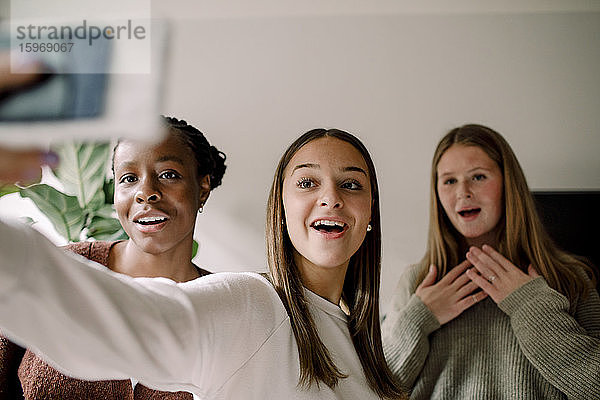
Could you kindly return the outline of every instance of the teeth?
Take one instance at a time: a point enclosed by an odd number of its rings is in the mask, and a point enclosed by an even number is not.
[[[478,208],[474,208],[472,209],[467,209],[459,211],[458,213],[463,216],[471,213],[480,211],[480,209]]]
[[[161,222],[166,220],[166,218],[162,217],[144,217],[139,219],[138,218],[137,222],[149,223],[154,222]]]
[[[336,221],[326,220],[319,220],[314,223],[314,226],[324,225],[327,226],[337,226],[342,228],[344,227],[344,223]]]

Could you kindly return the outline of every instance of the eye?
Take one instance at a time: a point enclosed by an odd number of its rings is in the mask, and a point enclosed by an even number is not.
[[[159,174],[159,178],[164,179],[171,180],[175,179],[179,179],[181,176],[181,175],[171,170],[166,170],[168,171],[164,171]]]
[[[454,178],[448,178],[443,181],[444,186],[445,185],[450,185],[455,183],[458,181]]]
[[[298,180],[296,184],[298,188],[303,189],[308,189],[315,186],[315,184],[313,180],[309,178],[302,178]]]
[[[354,190],[360,190],[364,187],[363,186],[359,181],[352,179],[354,180],[350,180],[343,183],[341,187],[345,189]]]
[[[476,181],[481,181],[486,179],[486,176],[483,174],[477,174],[473,176],[473,180]]]
[[[135,182],[138,180],[137,176],[136,176],[132,174],[127,174],[123,176],[122,176],[119,181],[120,184],[134,183]]]

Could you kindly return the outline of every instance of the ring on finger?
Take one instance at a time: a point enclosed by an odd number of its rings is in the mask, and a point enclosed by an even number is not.
[[[472,296],[473,302],[474,304],[478,302],[478,299],[476,294],[475,294],[473,295]]]
[[[493,283],[493,282],[496,278],[496,276],[492,275],[488,277],[488,281],[489,283]]]

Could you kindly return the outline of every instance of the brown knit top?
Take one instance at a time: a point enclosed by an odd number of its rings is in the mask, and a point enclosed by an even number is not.
[[[67,400],[71,399],[106,400],[193,400],[192,394],[185,392],[166,392],[151,390],[138,383],[134,390],[130,380],[90,381],[85,381],[72,378],[62,374],[51,367],[29,350],[24,349],[0,336],[0,400],[27,399],[25,400],[52,399]],[[111,248],[118,242],[100,242],[82,242],[68,245],[64,248],[107,267]],[[197,268],[202,277],[210,272]]]

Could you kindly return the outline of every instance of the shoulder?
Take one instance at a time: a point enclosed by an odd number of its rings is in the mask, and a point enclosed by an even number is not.
[[[246,361],[277,331],[286,325],[289,318],[285,309],[277,293],[269,281],[258,274],[250,273],[214,273],[191,281],[175,284],[186,292],[186,297],[190,302],[190,309],[195,310],[200,334],[206,334],[210,341],[201,341],[202,346],[212,343],[204,352],[210,361],[205,363],[210,364],[217,358],[224,357],[216,350],[225,347],[234,358],[240,358]]]
[[[112,241],[111,242],[105,241],[86,241],[80,242],[72,243],[62,247],[62,249],[82,256],[90,260],[97,262],[106,266],[108,263],[109,256],[111,248],[118,242]]]
[[[577,312],[583,307],[593,305],[597,312],[600,308],[600,293],[594,284],[597,283],[597,279],[599,279],[598,274],[592,267],[585,268],[579,265],[573,267],[574,272],[585,285],[586,291],[580,293],[578,297],[575,299],[574,308]]]
[[[399,277],[397,285],[394,291],[390,302],[391,310],[399,310],[404,308],[416,290],[418,277],[420,270],[420,264],[413,264],[405,268]]]
[[[405,268],[401,274],[399,280],[397,290],[403,290],[412,293],[416,290],[418,283],[417,281],[422,270],[421,264],[412,264]]]
[[[61,249],[77,254],[87,257],[89,255],[92,243],[87,241],[85,242],[81,242],[71,243],[67,245],[61,247]]]
[[[267,300],[268,299],[275,299],[279,302],[279,297],[272,284],[264,277],[257,273],[244,272],[242,273],[216,273],[207,275],[201,278],[202,284],[216,288],[216,290],[223,290],[243,298],[251,298]]]
[[[590,288],[594,288],[593,285],[593,281],[598,279],[599,275],[598,270],[594,269],[594,267],[589,263],[587,262],[583,265],[574,265],[572,268],[581,280],[587,284]]]
[[[412,282],[415,282],[417,279],[422,270],[422,267],[420,263],[416,263],[418,264],[413,264],[407,267],[403,273],[404,278],[407,279]]]
[[[244,273],[213,273],[188,282],[177,284],[192,296],[202,298],[202,309],[225,311],[229,309],[233,312],[246,312],[252,314],[268,314],[277,319],[282,315],[287,315],[283,304],[271,283],[266,278],[256,273],[242,272]]]

